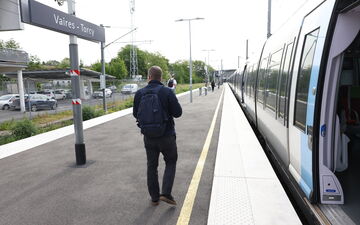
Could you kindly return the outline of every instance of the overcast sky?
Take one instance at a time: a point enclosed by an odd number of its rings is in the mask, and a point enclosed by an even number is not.
[[[244,62],[245,52],[245,40],[249,39],[249,51],[253,52],[261,46],[266,37],[267,17],[267,0],[139,0],[135,0],[135,25],[138,29],[135,34],[136,41],[143,41],[152,40],[151,44],[147,43],[138,43],[138,48],[152,52],[158,52],[173,62],[177,60],[189,60],[189,28],[187,22],[174,22],[178,19],[185,18],[204,17],[204,20],[193,21],[191,25],[192,41],[192,59],[205,61],[208,54],[203,49],[215,49],[210,54],[210,64],[218,70],[223,59],[223,69],[231,69],[237,67],[238,56],[241,56],[240,63]],[[100,1],[76,0],[76,13],[77,17],[96,24],[109,25],[113,28],[106,28],[106,42],[108,43],[128,32],[130,28],[130,13],[128,0],[104,0]],[[25,24],[23,31],[0,32],[0,39],[5,40],[12,38],[19,42],[22,48],[30,54],[38,56],[43,61],[54,59],[59,61],[69,55],[68,48],[69,39],[67,35]],[[272,0],[272,32],[276,31],[306,0]],[[100,60],[100,44],[78,39],[79,49],[79,58],[87,65]],[[105,49],[106,62],[110,61],[126,43],[114,43]],[[37,0],[40,2],[60,10],[67,12],[67,5],[59,6],[52,0]],[[118,41],[129,42],[131,34]]]

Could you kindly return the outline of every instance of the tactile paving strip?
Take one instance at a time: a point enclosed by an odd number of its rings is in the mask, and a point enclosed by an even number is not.
[[[246,181],[244,178],[226,177],[214,177],[212,194],[211,201],[215,201],[210,205],[208,223],[210,225],[230,225],[234,224],[239,225],[250,225],[255,224],[254,221],[250,199],[247,188]]]

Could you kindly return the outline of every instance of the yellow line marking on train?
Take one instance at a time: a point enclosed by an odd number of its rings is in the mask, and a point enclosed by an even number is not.
[[[205,164],[213,133],[215,126],[216,120],[222,99],[225,88],[224,88],[222,92],[218,103],[215,112],[212,122],[205,141],[202,151],[195,170],[184,201],[179,217],[177,223],[177,225],[188,225],[190,220],[191,215],[194,202],[199,184],[204,166]]]

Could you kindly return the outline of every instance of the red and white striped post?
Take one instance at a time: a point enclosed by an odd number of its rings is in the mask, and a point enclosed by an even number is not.
[[[84,140],[83,129],[83,125],[82,110],[80,96],[80,76],[79,63],[78,52],[77,37],[73,35],[69,35],[70,41],[69,47],[70,55],[70,66],[71,70],[70,71],[72,88],[72,92],[73,102],[72,100],[75,136],[75,147],[76,165],[82,165],[86,164],[86,152]],[[75,0],[68,0],[68,13],[75,16]]]

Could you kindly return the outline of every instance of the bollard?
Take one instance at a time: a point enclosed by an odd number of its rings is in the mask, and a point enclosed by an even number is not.
[[[203,88],[199,87],[199,96],[203,95],[202,94],[202,89]]]
[[[205,88],[205,95],[207,95],[207,90],[209,89]]]

